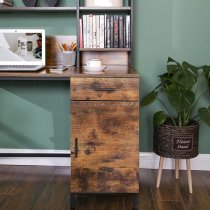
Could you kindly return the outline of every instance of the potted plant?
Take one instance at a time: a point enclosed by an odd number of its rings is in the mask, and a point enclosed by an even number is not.
[[[155,129],[163,126],[167,125],[171,127],[171,128],[175,127],[180,130],[180,128],[184,128],[192,126],[194,127],[201,120],[210,126],[210,106],[205,108],[204,107],[198,108],[197,113],[195,113],[196,106],[202,95],[210,89],[210,81],[209,77],[210,71],[210,66],[205,66],[197,67],[190,64],[185,61],[181,64],[169,57],[167,63],[167,70],[164,74],[160,75],[160,84],[155,87],[150,93],[145,96],[141,102],[141,108],[148,105],[155,101],[159,101],[163,108],[163,110],[155,113],[153,117],[153,124]],[[166,104],[161,97],[165,97],[167,100]],[[203,88],[203,80],[205,80],[205,91]],[[180,144],[179,148],[184,150],[184,144],[182,149]],[[156,144],[154,148],[156,151]],[[202,86],[202,91],[201,88],[201,84]],[[168,104],[170,107],[169,109]]]
[[[159,187],[160,183],[164,157],[172,158],[176,159],[176,178],[178,178],[179,159],[187,159],[188,181],[190,194],[192,191],[192,183],[190,165],[190,159],[195,157],[198,155],[199,121],[201,120],[210,126],[210,106],[197,108],[197,103],[205,92],[209,90],[210,92],[210,66],[206,66],[196,67],[184,61],[182,64],[169,57],[167,63],[167,70],[164,74],[160,75],[160,84],[155,87],[150,93],[145,96],[141,102],[141,107],[147,106],[157,100],[162,106],[163,110],[156,112],[153,116],[153,124],[154,128],[153,135],[153,149],[156,154],[160,156],[159,168],[156,187]],[[166,99],[163,102],[162,97]]]

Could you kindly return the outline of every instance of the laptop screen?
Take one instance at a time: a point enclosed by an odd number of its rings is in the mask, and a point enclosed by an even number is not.
[[[0,29],[0,65],[45,65],[45,31],[41,29]]]

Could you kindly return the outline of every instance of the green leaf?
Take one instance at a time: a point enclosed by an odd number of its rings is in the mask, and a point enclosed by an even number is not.
[[[165,74],[159,75],[159,76],[161,80],[161,82],[165,83],[166,82],[171,82],[171,76],[167,73],[163,73]]]
[[[168,57],[168,59],[167,63],[168,63],[172,62],[177,63],[175,60],[170,57]]]
[[[153,124],[154,126],[158,126],[164,123],[168,116],[162,111],[159,111],[155,113],[153,117]]]
[[[167,66],[167,70],[169,74],[174,74],[177,70],[178,69],[177,65],[172,64],[168,64]]]
[[[158,92],[154,91],[152,91],[152,92],[145,96],[141,102],[141,106],[144,107],[142,106],[146,106],[150,104],[156,100],[158,95]]]
[[[182,75],[183,73],[182,79],[182,83],[185,87],[187,89],[192,89],[193,85],[195,85],[197,81],[198,73],[198,68],[186,62],[183,62],[182,65]]]
[[[194,102],[195,100],[195,95],[192,91],[188,90],[173,89],[169,89],[171,90],[166,91],[168,98],[168,99],[170,103],[176,110],[179,113],[184,110],[187,109],[189,109]]]
[[[206,65],[199,68],[203,69],[203,73],[207,81],[209,78],[210,70],[210,66],[206,66]]]
[[[204,121],[207,125],[208,126],[210,127],[210,106],[207,108],[203,108],[203,107],[198,110],[198,112],[200,119]]]
[[[207,82],[208,84],[209,94],[210,92],[210,78],[209,77]]]

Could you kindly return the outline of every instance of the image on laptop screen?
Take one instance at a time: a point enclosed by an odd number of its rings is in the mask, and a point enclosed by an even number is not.
[[[14,30],[8,29],[0,29],[0,65],[45,65],[45,31],[43,30],[27,29],[29,30],[23,29]]]

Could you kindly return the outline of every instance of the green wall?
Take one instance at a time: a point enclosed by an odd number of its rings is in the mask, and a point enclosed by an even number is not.
[[[210,15],[209,11],[210,5],[210,0],[204,0],[199,1],[195,0],[135,0],[136,5],[135,10],[136,15],[135,20],[135,68],[141,73],[141,94],[142,96],[156,85],[158,81],[157,77],[165,69],[165,65],[168,55],[180,61],[185,60],[195,65],[210,64],[210,29],[209,25]],[[0,81],[0,147],[9,148],[69,149],[69,93],[68,82],[50,81]],[[60,13],[52,14],[48,13],[44,14],[40,13],[18,13],[16,14],[0,14],[0,28],[30,27],[33,28],[38,27],[46,29],[47,34],[68,35],[76,35],[75,17],[75,13]],[[141,110],[141,151],[152,151],[152,114],[161,107],[156,104]],[[210,129],[202,124],[200,132],[200,149],[201,153],[210,153]],[[75,1],[64,0],[60,0],[61,6],[66,5],[75,5]],[[21,6],[21,0],[15,0],[16,6]],[[207,98],[199,103],[206,105],[208,102]]]
[[[136,0],[136,22],[135,24],[136,28],[135,37],[136,35],[135,62],[136,68],[140,71],[141,77],[141,95],[142,97],[158,84],[158,77],[165,69],[165,65],[168,55],[180,61],[185,60],[195,65],[200,65],[205,64],[210,65],[210,29],[209,25],[210,15],[209,11],[210,5],[210,0],[155,0]],[[157,104],[141,109],[141,151],[152,151],[152,116],[154,112],[159,110],[160,106]],[[201,124],[200,135],[200,153],[210,153],[210,129],[205,125]],[[201,100],[199,103],[205,105],[210,104],[209,96],[205,96],[205,100]]]

